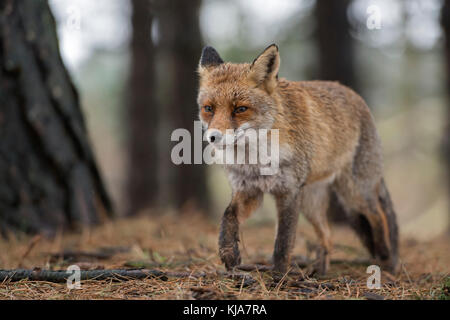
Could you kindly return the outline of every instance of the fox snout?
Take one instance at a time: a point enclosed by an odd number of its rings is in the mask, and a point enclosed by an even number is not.
[[[213,128],[209,129],[205,132],[205,134],[206,140],[211,144],[218,147],[227,145],[231,145],[236,143],[236,137],[235,130],[231,129],[228,129],[223,132],[220,130]]]
[[[223,135],[222,134],[219,130],[215,129],[209,129],[206,133],[206,137],[208,142],[211,143],[218,143],[222,142]]]

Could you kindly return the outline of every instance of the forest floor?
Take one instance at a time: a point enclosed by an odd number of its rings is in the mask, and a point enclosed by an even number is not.
[[[226,272],[218,257],[217,250],[218,224],[206,221],[198,217],[172,218],[140,218],[113,221],[96,228],[78,233],[60,234],[52,239],[37,237],[20,237],[12,236],[6,241],[0,241],[0,269],[14,269],[18,268],[35,269],[65,270],[69,265],[78,265],[82,270],[103,269],[134,269],[138,268],[155,269],[167,272],[168,279],[120,280],[87,280],[81,282],[81,289],[68,289],[65,283],[58,283],[23,280],[16,282],[6,280],[0,283],[0,299],[450,299],[450,238],[445,235],[423,243],[410,239],[402,239],[400,248],[401,264],[400,272],[394,276],[383,271],[381,275],[382,289],[368,289],[366,268],[370,264],[367,254],[355,236],[344,227],[333,227],[334,248],[330,271],[323,277],[308,276],[308,268],[295,268],[279,282],[274,282],[269,273],[260,270],[248,271],[237,271],[232,275]],[[242,228],[240,247],[244,264],[268,265],[272,253],[275,228],[273,223],[247,223]],[[312,228],[304,223],[299,228],[294,256],[308,256],[316,240]]]

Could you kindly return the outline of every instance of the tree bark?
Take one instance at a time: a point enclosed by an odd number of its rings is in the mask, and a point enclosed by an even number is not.
[[[184,128],[190,131],[193,145],[193,134],[194,120],[198,120],[198,107],[196,101],[198,89],[196,72],[202,48],[202,44],[199,23],[199,16],[200,0],[187,1],[181,0],[157,0],[159,35],[158,53],[160,58],[161,68],[158,81],[162,83],[161,98],[162,107],[169,117],[164,137],[168,142],[173,129]],[[207,210],[209,206],[209,199],[206,181],[206,164],[190,164],[175,166],[170,159],[170,150],[166,150],[167,157],[162,161],[168,164],[169,177],[165,180],[170,181],[169,187],[165,188],[165,192],[170,194],[171,202],[175,204],[175,208],[194,208]]]
[[[0,4],[0,184],[0,233],[20,231],[35,233],[39,232],[53,234],[57,229],[98,223],[101,219],[101,212],[112,213],[111,204],[101,178],[92,153],[83,116],[81,112],[77,93],[60,57],[55,22],[46,0],[25,0],[21,1],[3,0]]]
[[[133,215],[144,209],[156,206],[159,194],[158,177],[158,163],[159,159],[158,136],[159,109],[154,96],[154,81],[155,77],[154,54],[154,49],[151,36],[151,30],[153,17],[150,0],[132,0],[132,37],[130,49],[131,57],[130,75],[128,89],[128,108],[129,136],[128,180],[126,186],[127,202],[127,215]]]
[[[347,17],[347,10],[351,2],[350,0],[342,0],[338,1],[316,1],[315,15],[317,23],[316,38],[318,53],[318,79],[322,80],[337,81],[348,86],[356,91],[359,91],[355,78],[354,63],[354,52],[353,41],[349,33],[350,28],[350,24]],[[332,200],[332,204],[328,212],[328,216],[332,222],[340,224],[347,223],[347,219],[345,214],[337,201]]]
[[[349,33],[350,25],[347,16],[347,10],[351,2],[350,0],[342,0],[340,1],[317,1],[315,12],[317,23],[317,29],[316,33],[319,59],[319,69],[318,76],[320,80],[327,80],[338,81],[345,85],[357,90],[357,84],[355,79],[354,62],[354,52],[353,41]]]
[[[447,96],[446,123],[443,134],[442,147],[443,155],[446,167],[447,175],[447,186],[449,194],[448,196],[450,200],[450,0],[445,0],[441,13],[441,24],[444,32],[445,38],[445,49],[444,53],[445,61],[445,66],[447,81],[446,85],[447,89]],[[447,230],[450,235],[450,223]],[[450,209],[449,211],[449,218],[450,216]]]

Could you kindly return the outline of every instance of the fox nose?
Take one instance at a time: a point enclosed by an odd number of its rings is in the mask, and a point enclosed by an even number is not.
[[[212,130],[208,133],[207,138],[210,143],[215,143],[220,142],[220,141],[222,138],[222,133],[220,131],[216,130]]]

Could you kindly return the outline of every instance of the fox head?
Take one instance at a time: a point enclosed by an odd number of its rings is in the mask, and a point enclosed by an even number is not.
[[[215,49],[208,46],[203,49],[198,69],[200,80],[198,99],[199,109],[199,117],[206,130],[206,139],[214,145],[235,144],[239,137],[244,135],[246,129],[271,129],[275,119],[277,102],[275,91],[278,84],[278,74],[280,62],[278,47],[274,43],[263,51],[251,64],[247,63],[238,64],[232,63],[225,63]]]

